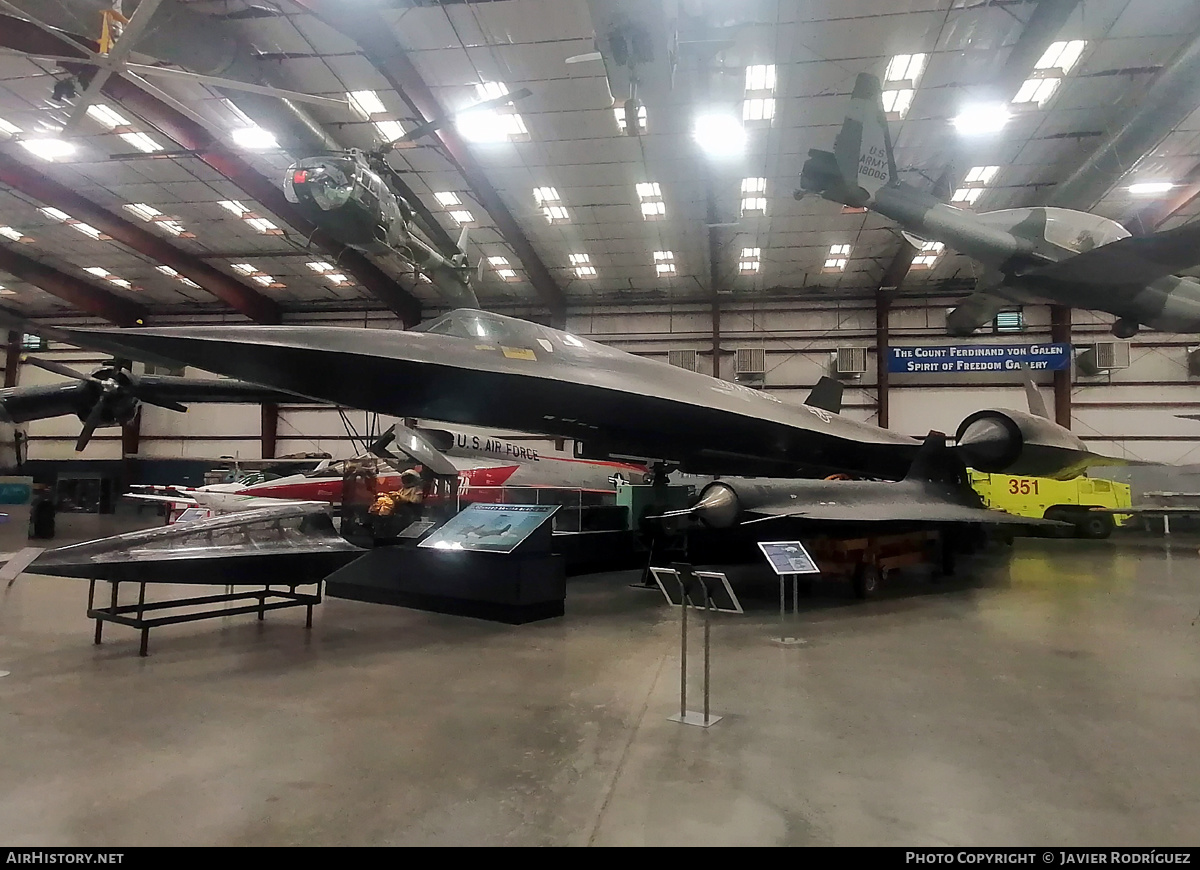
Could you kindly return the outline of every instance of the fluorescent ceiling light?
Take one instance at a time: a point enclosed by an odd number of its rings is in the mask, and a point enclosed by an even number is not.
[[[72,220],[71,216],[61,210],[51,207],[42,207],[38,210],[48,217],[54,220],[62,222]]]
[[[488,262],[494,269],[499,277],[507,281],[515,279],[517,274],[510,266],[509,261],[504,256],[492,256],[487,258]]]
[[[283,231],[276,225],[268,219],[259,217],[253,218],[245,218],[247,224],[260,233],[270,235],[282,235]]]
[[[1161,182],[1141,182],[1130,185],[1128,189],[1131,194],[1138,195],[1150,195],[1164,193],[1172,189],[1175,185],[1171,182],[1159,181]]]
[[[369,120],[373,114],[386,113],[386,108],[376,92],[372,90],[363,90],[361,91],[347,92],[346,97],[352,108],[365,120]]]
[[[517,273],[510,268],[500,268],[496,270],[497,275],[508,282],[517,278]]]
[[[829,258],[824,261],[823,271],[830,272],[837,272],[844,271],[847,264],[848,260],[844,258]]]
[[[271,286],[276,283],[274,278],[272,276],[264,274],[252,275],[250,279],[263,286]]]
[[[964,179],[964,184],[968,185],[973,184],[985,185],[990,183],[999,170],[999,166],[991,165],[993,166],[977,166],[970,169]]]
[[[557,223],[569,221],[569,216],[567,210],[562,205],[549,205],[544,207],[543,211],[550,223]]]
[[[692,136],[705,152],[714,157],[726,157],[737,156],[745,151],[747,136],[741,122],[734,116],[722,114],[706,114],[697,118]]]
[[[154,268],[161,273],[178,280],[187,286],[194,288],[199,288],[199,285],[181,274],[170,266],[163,265],[159,265]]]
[[[641,209],[644,219],[651,219],[665,216],[665,203],[661,201],[646,201],[641,203]]]
[[[95,240],[107,240],[108,237],[104,236],[101,231],[90,225],[82,222],[72,220],[67,224],[77,231]]]
[[[674,253],[671,251],[655,251],[653,255],[655,263],[656,272],[659,277],[667,277],[676,274],[676,267],[674,261]]]
[[[882,94],[882,101],[885,112],[896,116],[901,119],[905,117],[915,95],[915,90],[911,89],[886,90]]]
[[[331,272],[334,267],[329,263],[321,261],[313,261],[306,264],[308,268],[318,273],[324,273]]]
[[[453,220],[460,225],[470,224],[475,222],[475,219],[470,211],[465,209],[463,210],[454,210],[450,212],[450,215]]]
[[[237,263],[231,264],[231,268],[244,275],[249,275],[257,273],[259,270],[251,264],[245,263]]]
[[[765,192],[766,179],[761,177],[743,178],[741,185],[741,192],[744,194],[761,193]]]
[[[560,197],[555,187],[539,187],[534,189],[534,194],[535,200],[540,206],[549,202],[560,202]]]
[[[774,91],[776,84],[776,69],[774,64],[766,65],[751,65],[746,68],[745,88],[746,92],[769,91]]]
[[[761,248],[742,248],[739,264],[739,272],[744,275],[757,273],[760,268],[760,262]]]
[[[13,124],[2,118],[0,118],[0,130],[10,136],[22,132],[21,128]]]
[[[260,150],[273,149],[279,147],[274,134],[256,125],[234,129],[231,135],[234,142],[240,147],[250,150]]]
[[[644,182],[635,184],[635,189],[638,196],[643,199],[654,197],[661,197],[661,188],[658,182]]]
[[[500,266],[506,266],[510,264],[506,257],[499,256],[492,256],[487,258],[490,265],[499,267]]]
[[[577,267],[575,270],[577,277],[584,279],[597,277],[597,271],[594,267],[585,265]]]
[[[955,190],[951,198],[951,202],[964,202],[968,204],[974,204],[983,192],[983,188],[977,186],[973,187],[966,187]]]
[[[19,145],[38,158],[48,161],[71,155],[75,152],[76,146],[72,143],[56,138],[34,138],[21,140]]]
[[[618,105],[614,107],[614,111],[619,131],[622,133],[626,132],[627,126],[624,106]],[[645,105],[639,105],[637,112],[637,121],[639,130],[644,132],[647,128],[647,110]]]
[[[1013,99],[1013,104],[1027,104],[1034,103],[1041,107],[1052,97],[1063,80],[1055,77],[1043,77],[1041,78],[1032,78],[1025,81]]]
[[[590,263],[590,256],[587,254],[581,254],[571,253],[569,257],[571,265],[576,266]]]
[[[101,267],[86,267],[84,271],[110,282],[125,289],[132,289],[131,283],[127,280],[121,278],[109,272],[105,269]]]
[[[742,197],[740,209],[742,216],[746,216],[765,215],[767,200],[765,197],[758,196]]]
[[[743,104],[743,121],[753,121],[772,120],[775,113],[775,98],[747,98]]]
[[[145,221],[150,221],[163,213],[153,207],[143,203],[130,203],[123,206],[124,208]]]
[[[100,103],[92,103],[86,110],[86,114],[108,129],[111,130],[118,127],[128,127],[132,122],[107,105]]]
[[[436,192],[434,195],[439,204],[445,207],[461,205],[461,200],[454,192]]]
[[[1072,40],[1070,41],[1058,41],[1051,44],[1035,65],[1036,69],[1042,70],[1051,69],[1058,69],[1068,74],[1078,61],[1087,44],[1086,40]]]
[[[143,152],[150,153],[163,150],[163,146],[158,143],[144,132],[128,132],[119,134],[122,140]]]
[[[0,235],[13,241],[18,242],[22,241],[26,236],[21,232],[10,226],[0,226]]]
[[[960,134],[967,135],[978,135],[999,132],[1005,125],[1011,116],[1007,109],[1001,104],[979,104],[966,107],[957,116],[952,119],[952,123]]]
[[[903,54],[894,56],[888,64],[885,74],[885,82],[909,82],[915,85],[921,76],[927,58],[927,54],[919,53],[917,54]]]
[[[225,201],[219,201],[218,205],[240,218],[251,211],[242,202],[230,200]]]
[[[847,243],[848,244],[837,244],[831,245],[829,253],[832,256],[844,256],[849,255],[851,249],[851,245]]]
[[[498,109],[472,110],[468,107],[461,112],[456,123],[460,133],[470,141],[480,143],[491,143],[527,138],[528,132],[523,120],[510,105]],[[496,99],[509,93],[507,86],[500,82],[483,82],[476,84],[476,93],[478,101]]]

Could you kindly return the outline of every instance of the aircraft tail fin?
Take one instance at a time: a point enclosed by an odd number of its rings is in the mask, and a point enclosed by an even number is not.
[[[813,387],[804,403],[808,406],[828,411],[835,414],[839,414],[842,408],[842,403],[844,388],[842,383],[827,376],[823,376]]]
[[[944,433],[931,431],[926,437],[913,460],[905,477],[905,481],[917,481],[941,483],[958,486],[965,482],[965,470],[962,462],[951,448],[947,446],[947,438]]]
[[[1027,366],[1022,366],[1021,371],[1030,413],[1045,419],[1052,419],[1050,415],[1042,395],[1033,380],[1031,372]]]
[[[840,173],[851,191],[860,190],[870,198],[879,188],[895,181],[897,175],[890,137],[883,105],[881,87],[878,77],[861,72],[857,77],[849,108],[841,129],[835,140],[834,153]]]
[[[881,86],[877,76],[862,73],[857,76],[849,107],[842,126],[835,140],[833,152],[811,150],[801,172],[801,189],[818,193],[825,198],[854,207],[864,207],[879,189],[898,180],[895,162],[883,104]]]

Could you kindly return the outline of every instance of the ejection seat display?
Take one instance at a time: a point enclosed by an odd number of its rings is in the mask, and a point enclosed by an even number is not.
[[[559,509],[560,505],[524,505],[477,503],[469,506],[418,545],[424,548],[510,553]]]

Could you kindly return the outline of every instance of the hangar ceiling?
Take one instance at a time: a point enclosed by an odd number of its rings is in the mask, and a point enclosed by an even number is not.
[[[1190,0],[1078,0],[1055,32],[1033,35],[1060,53],[1018,75],[1018,92],[1004,95],[1010,119],[997,133],[963,138],[950,121],[970,105],[990,99],[1039,4],[1006,0],[753,0],[680,2],[680,59],[672,91],[647,101],[646,130],[640,138],[621,134],[601,62],[565,62],[593,50],[590,9],[605,0],[513,0],[374,3],[375,42],[394,43],[417,76],[401,83],[352,40],[335,3],[281,0],[208,0],[179,4],[237,30],[273,84],[318,95],[359,94],[361,110],[303,107],[340,146],[366,148],[417,123],[418,84],[443,108],[457,110],[503,87],[533,91],[502,117],[499,141],[472,141],[495,132],[468,117],[447,136],[462,138],[467,157],[457,160],[434,138],[395,153],[392,161],[450,234],[460,232],[454,213],[470,223],[470,260],[485,259],[478,295],[483,305],[539,310],[555,292],[577,306],[612,300],[699,300],[721,290],[734,299],[781,293],[829,296],[869,294],[883,283],[902,241],[882,217],[842,213],[830,202],[792,197],[807,150],[831,146],[857,72],[895,78],[904,115],[892,121],[897,161],[907,180],[932,184],[953,164],[957,204],[983,211],[1039,203],[1133,110],[1160,72],[1178,58],[1200,29],[1200,7]],[[364,264],[308,244],[309,231],[269,208],[129,102],[106,97],[84,122],[73,153],[45,161],[21,145],[60,123],[68,110],[50,100],[57,64],[9,52],[0,58],[0,152],[44,175],[289,311],[380,306]],[[0,245],[156,313],[233,310],[159,257],[107,238],[82,219],[16,185],[0,188]],[[1194,218],[1200,149],[1200,115],[1192,110],[1114,186],[1094,210],[1120,221],[1151,212],[1168,227]],[[278,148],[247,148],[249,123],[269,124],[207,85],[169,82],[161,86],[204,120],[223,148],[279,186],[291,156]],[[720,160],[706,157],[692,135],[702,112],[761,115],[771,110],[756,100],[773,99],[773,118],[747,120],[745,154]],[[905,291],[966,290],[977,274],[971,260],[935,250],[922,255],[904,280]],[[41,316],[70,310],[71,304],[8,272],[0,272],[0,304]],[[430,308],[439,304],[431,286],[400,275],[404,287]],[[1130,185],[1149,182],[1177,185],[1144,193]],[[92,15],[96,3],[63,1]]]

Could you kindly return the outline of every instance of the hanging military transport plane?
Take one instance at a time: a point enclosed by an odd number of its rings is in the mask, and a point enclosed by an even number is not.
[[[574,439],[580,457],[605,460],[639,459],[661,473],[674,468],[699,474],[801,476],[843,472],[861,476],[900,479],[907,473],[922,442],[907,436],[847,419],[816,406],[788,404],[765,392],[643,358],[531,322],[478,310],[456,310],[409,331],[321,326],[215,326],[98,330],[37,327],[49,339],[155,362],[183,363],[312,399],[398,417],[417,417]],[[981,471],[1072,477],[1091,464],[1112,464],[1113,460],[1090,453],[1080,440],[1051,421],[1013,410],[985,410],[969,416],[957,430],[957,450],[964,463]]]
[[[899,181],[877,77],[867,74],[858,75],[848,113],[831,152],[811,150],[801,172],[801,190],[844,205],[868,208],[897,222],[908,234],[939,242],[983,264],[988,270],[973,293],[948,316],[948,332],[964,336],[993,319],[1000,308],[1013,302],[1040,302],[1108,312],[1118,317],[1111,331],[1119,338],[1131,338],[1141,326],[1177,333],[1200,332],[1200,281],[1175,273],[1200,264],[1200,221],[1145,237],[1134,237],[1117,222],[1088,213],[1053,207],[1016,208],[976,214],[942,203],[928,193]]]

